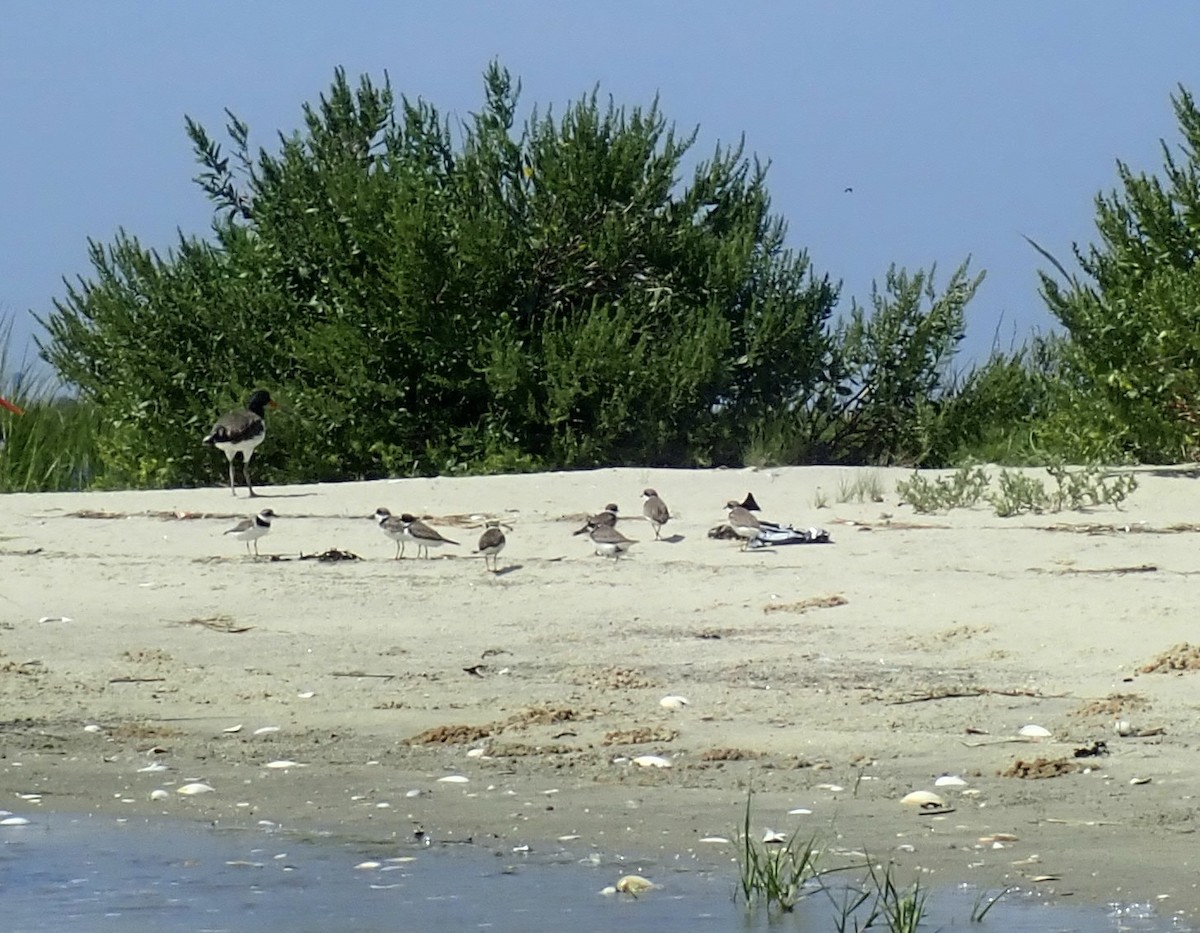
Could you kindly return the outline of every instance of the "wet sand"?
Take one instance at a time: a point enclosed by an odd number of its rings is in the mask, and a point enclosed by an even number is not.
[[[416,834],[504,850],[600,852],[667,862],[731,863],[733,836],[754,788],[754,829],[814,834],[837,862],[862,851],[929,885],[1016,886],[1078,901],[1149,901],[1162,912],[1200,916],[1195,849],[1199,670],[1140,671],[1144,666],[1200,667],[1193,600],[1200,563],[1200,488],[1185,469],[1144,470],[1125,508],[999,519],[984,507],[925,517],[898,502],[894,486],[908,471],[795,468],[758,471],[609,470],[560,474],[266,488],[257,500],[231,497],[227,489],[0,496],[0,695],[3,701],[0,809],[171,815],[250,827],[265,819],[291,828],[408,845]],[[751,490],[770,519],[828,528],[834,543],[749,551],[706,536],[724,517],[722,504]],[[394,546],[368,517],[379,506],[420,514],[461,545],[427,560],[392,560]],[[610,500],[629,515],[617,527],[639,543],[619,562],[598,557],[576,527]],[[262,506],[279,515],[256,560],[222,531]],[[512,526],[495,576],[473,552],[485,515]],[[653,485],[675,514],[656,543],[637,497]],[[883,502],[837,501],[865,473],[881,481]],[[946,812],[926,812],[899,802],[914,789],[939,793]],[[332,548],[355,553],[359,561],[299,560]],[[1032,722],[1051,734],[1038,740],[1016,734]],[[190,781],[214,788],[196,796],[176,793]],[[966,786],[934,787],[941,774],[961,776]],[[638,766],[638,756],[658,756],[671,767]],[[668,694],[688,699],[680,710],[659,705]]]

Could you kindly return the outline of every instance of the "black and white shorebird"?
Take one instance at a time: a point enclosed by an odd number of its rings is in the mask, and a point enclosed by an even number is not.
[[[742,550],[745,550],[747,546],[761,535],[763,526],[761,522],[743,505],[734,500],[730,500],[726,505],[728,511],[728,522],[730,527],[737,536],[743,540]]]
[[[240,541],[245,542],[248,556],[253,542],[253,555],[258,557],[258,539],[270,532],[272,520],[276,514],[270,509],[264,509],[255,516],[241,521],[223,534],[231,535]]]
[[[407,540],[416,544],[418,548],[418,557],[422,556],[429,557],[429,548],[441,546],[447,544],[458,546],[458,542],[446,538],[427,524],[409,513],[401,514],[401,520],[404,525],[403,533]]]
[[[647,488],[642,492],[643,502],[643,514],[653,527],[655,539],[659,540],[662,527],[670,520],[670,514],[668,508],[655,489]]]
[[[608,503],[602,511],[587,518],[584,525],[572,535],[589,534],[594,528],[605,526],[614,528],[618,518],[618,506],[614,503]]]
[[[403,556],[405,543],[409,539],[406,533],[406,524],[401,517],[393,516],[387,508],[380,507],[375,510],[374,517],[382,532],[396,543],[396,550],[395,559],[400,560]]]
[[[216,447],[224,452],[228,461],[231,494],[236,495],[235,484],[234,459],[240,452],[242,456],[243,474],[250,497],[257,495],[253,489],[248,466],[255,449],[265,439],[265,408],[278,408],[267,390],[261,389],[254,392],[249,398],[245,408],[232,411],[222,416],[203,440],[205,444]]]
[[[498,556],[505,546],[506,538],[499,521],[495,520],[488,520],[479,540],[476,552],[484,556],[485,566],[494,573],[498,572]]]
[[[589,533],[597,555],[619,559],[636,541],[623,536],[613,525],[596,525]]]

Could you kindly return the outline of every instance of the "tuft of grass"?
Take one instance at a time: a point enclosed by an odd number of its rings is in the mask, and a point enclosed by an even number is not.
[[[1057,512],[1106,505],[1119,509],[1122,503],[1138,486],[1137,478],[1130,474],[1113,474],[1102,466],[1094,464],[1074,471],[1058,463],[1045,467],[1054,485],[1048,488],[1045,482],[1020,471],[1000,470],[993,489],[991,477],[984,468],[970,465],[959,468],[953,475],[931,481],[916,471],[909,480],[897,483],[897,491],[902,501],[921,513],[945,511],[956,508],[969,508],[982,500],[987,502],[998,517],[1009,517],[1025,513]]]
[[[1014,889],[1007,885],[995,895],[990,895],[990,891],[982,890],[978,893],[970,914],[970,921],[974,923],[982,923],[988,912],[1004,897]]]
[[[886,922],[889,933],[914,933],[926,917],[928,892],[917,879],[910,887],[899,888],[895,882],[894,863],[889,862],[881,875],[878,868],[872,865],[869,870],[872,884],[875,890],[875,912]]]
[[[840,503],[856,502],[860,503],[868,501],[875,502],[882,502],[884,498],[882,482],[879,475],[876,471],[859,471],[854,472],[850,478],[844,475],[839,479],[838,499]]]
[[[752,790],[748,794],[742,827],[736,834],[738,847],[737,858],[739,873],[739,885],[735,893],[735,901],[739,893],[748,907],[762,902],[769,909],[774,907],[784,912],[791,912],[799,900],[804,897],[806,884],[820,876],[818,864],[821,853],[814,836],[803,842],[797,832],[785,841],[776,843],[759,841],[752,834]]]

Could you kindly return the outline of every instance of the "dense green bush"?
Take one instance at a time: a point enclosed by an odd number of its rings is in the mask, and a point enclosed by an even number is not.
[[[961,267],[939,295],[929,273],[892,270],[870,304],[834,322],[839,286],[814,272],[805,254],[785,248],[785,224],[771,212],[764,167],[735,147],[696,161],[690,153],[697,134],[678,135],[657,107],[622,109],[591,93],[555,117],[534,110],[518,129],[518,86],[496,65],[485,73],[485,105],[462,126],[453,127],[428,103],[400,98],[364,77],[355,88],[339,70],[328,94],[304,109],[304,130],[280,139],[278,153],[251,149],[248,126],[229,113],[229,153],[191,119],[186,126],[202,169],[197,180],[216,208],[211,240],[185,238],[160,257],[123,231],[112,244],[91,243],[92,277],[73,284],[46,319],[45,358],[104,413],[101,452],[108,481],[141,485],[211,481],[223,475],[224,463],[197,443],[215,416],[263,384],[283,403],[256,462],[265,481],[619,464],[701,465],[759,460],[920,463],[932,447],[930,427],[953,394],[947,367],[963,331],[963,308],[979,283]]]
[[[1172,461],[1196,455],[1200,417],[1200,114],[1191,95],[1181,87],[1172,100],[1183,141],[1176,153],[1164,141],[1162,177],[1133,172],[1124,162],[1116,164],[1121,190],[1096,197],[1096,225],[1100,243],[1073,251],[1083,275],[1072,274],[1050,254],[1038,247],[1055,271],[1041,275],[1044,300],[1068,333],[1060,347],[1059,378],[1042,436],[1046,447],[1072,459],[1136,459],[1144,461]]]

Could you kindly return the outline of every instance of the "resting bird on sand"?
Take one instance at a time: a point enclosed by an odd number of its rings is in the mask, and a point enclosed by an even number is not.
[[[504,549],[506,542],[505,534],[501,528],[501,523],[496,520],[487,520],[485,529],[480,538],[476,552],[484,555],[485,567],[494,573],[498,572],[498,555]]]
[[[653,527],[655,539],[659,541],[661,528],[670,520],[669,509],[653,488],[648,488],[643,491],[643,514]]]
[[[613,525],[600,525],[593,528],[590,533],[590,537],[595,547],[596,555],[617,559],[637,542],[622,535]]]
[[[424,557],[429,558],[429,547],[439,547],[445,544],[457,546],[459,543],[446,538],[431,527],[411,514],[405,513],[401,516],[401,520],[404,524],[404,533],[408,540],[415,543],[418,548],[418,557],[422,556],[424,550]]]
[[[264,509],[256,516],[242,520],[223,534],[232,536],[239,540],[245,542],[249,557],[251,541],[254,546],[254,555],[258,557],[258,549],[257,540],[269,533],[275,513],[270,509]]]
[[[588,518],[583,526],[572,535],[589,534],[594,528],[603,526],[614,527],[618,518],[618,506],[614,503],[608,503],[602,511]]]
[[[277,408],[268,391],[260,389],[254,392],[248,400],[245,408],[229,412],[218,420],[209,434],[203,439],[203,443],[216,447],[224,452],[228,460],[231,493],[236,495],[235,484],[234,460],[238,453],[242,453],[243,473],[250,498],[257,495],[253,489],[248,468],[249,462],[256,448],[265,438],[264,410],[268,407]]]
[[[398,560],[403,557],[404,545],[409,538],[406,533],[407,527],[405,522],[399,517],[392,515],[388,509],[381,507],[375,511],[373,516],[383,533],[393,540],[396,544],[396,553],[394,559]]]

